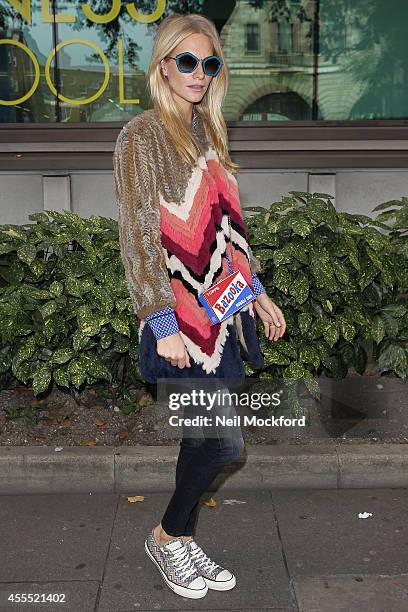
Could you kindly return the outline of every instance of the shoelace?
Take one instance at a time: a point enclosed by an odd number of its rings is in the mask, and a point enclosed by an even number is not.
[[[184,546],[174,551],[165,548],[163,549],[166,555],[171,555],[173,564],[175,568],[176,573],[179,573],[180,577],[184,580],[193,574],[196,573],[196,569],[194,565],[191,561],[191,558],[185,545]]]
[[[217,563],[213,562],[204,552],[201,547],[200,548],[197,544],[197,548],[193,550],[190,546],[191,556],[196,564],[202,567],[210,572],[212,572],[215,568],[220,567]]]

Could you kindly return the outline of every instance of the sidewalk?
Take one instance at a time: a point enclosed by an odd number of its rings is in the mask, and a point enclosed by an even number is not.
[[[154,565],[144,552],[143,543],[149,529],[159,522],[169,499],[168,493],[145,491],[143,486],[134,485],[124,494],[106,493],[15,495],[2,495],[0,510],[1,563],[0,568],[0,612],[18,611],[123,612],[166,610],[211,610],[305,612],[406,612],[408,605],[408,545],[406,521],[408,489],[297,489],[275,490],[269,486],[250,490],[244,489],[231,493],[223,488],[212,495],[218,504],[213,508],[201,506],[195,538],[213,559],[231,569],[237,575],[237,587],[227,592],[209,591],[202,600],[191,600],[180,597],[168,589]],[[49,598],[46,604],[6,604],[9,593],[40,593]],[[144,501],[129,503],[126,495],[144,495]],[[367,518],[358,518],[361,512],[373,513]],[[64,603],[57,603],[60,593],[65,597]]]
[[[0,494],[55,493],[128,493],[136,487],[144,491],[172,491],[179,445],[167,446],[148,446],[136,445],[131,447],[40,447],[36,446],[0,447]],[[361,443],[355,442],[344,444],[326,440],[303,444],[249,445],[235,462],[227,466],[214,482],[213,487],[223,485],[224,490],[233,490],[265,488],[278,489],[324,489],[408,487],[408,444],[372,443]]]

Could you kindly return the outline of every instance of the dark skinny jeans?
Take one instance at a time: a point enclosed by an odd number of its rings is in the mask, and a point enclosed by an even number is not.
[[[183,436],[180,442],[180,447],[176,469],[176,487],[161,521],[162,527],[166,533],[172,536],[192,536],[195,528],[199,507],[200,497],[225,465],[231,462],[240,455],[245,446],[240,426],[218,428],[202,426],[194,429],[194,437],[191,437],[192,428],[183,428]],[[227,407],[218,407],[210,413],[213,418],[216,414],[225,414],[228,418],[236,415],[234,406]],[[189,412],[185,410],[183,416],[189,416]]]

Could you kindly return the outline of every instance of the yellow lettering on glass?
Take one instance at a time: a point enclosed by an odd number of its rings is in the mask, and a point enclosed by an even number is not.
[[[60,42],[47,58],[45,66],[45,75],[48,86],[54,95],[68,104],[77,105],[83,105],[95,101],[103,92],[107,87],[110,75],[110,68],[106,57],[101,49],[100,49],[92,42],[80,39],[73,39]],[[52,82],[50,76],[50,68],[51,62],[55,54],[62,48],[67,45],[76,43],[83,44],[92,48],[99,54],[103,62],[105,70],[105,78],[99,90],[93,95],[88,98],[80,100],[76,100],[68,98],[57,91]]]
[[[112,4],[112,8],[105,14],[100,14],[94,13],[90,7],[86,3],[81,4],[81,7],[85,16],[91,21],[95,23],[100,24],[108,23],[116,19],[120,11],[121,5],[121,0],[113,0]]]
[[[28,48],[25,44],[17,40],[11,39],[0,39],[0,44],[7,44],[14,45],[20,48],[28,54],[32,61],[34,65],[34,81],[32,86],[28,92],[20,98],[16,100],[0,100],[0,104],[6,106],[20,104],[24,102],[33,95],[38,85],[40,78],[40,67],[37,59],[32,50]]]
[[[119,81],[118,79],[119,87],[119,103],[130,103],[139,104],[141,99],[125,99],[124,95],[124,81],[123,58],[123,43],[122,39],[118,39],[118,54],[119,76]]]
[[[32,24],[31,13],[31,0],[8,0],[9,2],[24,19],[27,23]]]
[[[157,0],[157,4],[156,8],[152,13],[148,14],[144,14],[138,11],[135,7],[133,2],[126,5],[127,10],[130,16],[140,23],[149,23],[153,22],[157,20],[161,17],[165,10],[166,6],[166,0]]]
[[[70,14],[58,15],[55,11],[54,15],[50,10],[50,0],[41,0],[41,10],[42,18],[43,22],[48,23],[53,23],[54,21],[60,23],[75,23],[76,19],[76,15]]]
[[[134,2],[126,4],[126,7],[129,14],[136,21],[142,23],[150,23],[160,19],[164,12],[166,7],[166,0],[157,0],[157,5],[155,10],[149,14],[139,12],[136,8]],[[112,8],[105,14],[100,14],[94,13],[90,7],[85,3],[81,4],[82,11],[87,18],[91,21],[98,24],[107,23],[116,19],[120,11],[121,4],[121,0],[112,0]],[[53,14],[50,9],[50,0],[41,0],[41,14],[43,23],[50,23],[54,22],[61,23],[76,23],[76,14]],[[31,0],[8,0],[9,4],[20,14],[27,23],[32,24]]]

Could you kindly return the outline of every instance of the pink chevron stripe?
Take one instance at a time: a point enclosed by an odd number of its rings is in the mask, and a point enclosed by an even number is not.
[[[173,242],[166,236],[162,236],[161,240],[163,247],[167,249],[179,259],[187,267],[196,274],[202,274],[210,260],[210,249],[216,238],[215,223],[220,223],[223,216],[220,209],[214,213],[214,218],[207,226],[202,237],[196,236],[196,246],[193,242],[189,245],[183,245],[177,242]]]
[[[180,330],[184,333],[205,353],[210,356],[214,355],[216,343],[220,329],[219,325],[212,325],[204,309],[196,300],[194,296],[187,291],[179,279],[171,279],[171,285],[176,297],[176,303],[175,313]]]
[[[162,204],[160,212],[161,214],[161,230],[167,235],[171,237],[176,236],[182,236],[184,240],[193,239],[197,231],[202,225],[206,226],[211,215],[211,211],[212,205],[218,203],[218,197],[214,182],[208,179],[203,172],[201,183],[194,195],[187,219],[186,221],[180,218],[169,210]]]

